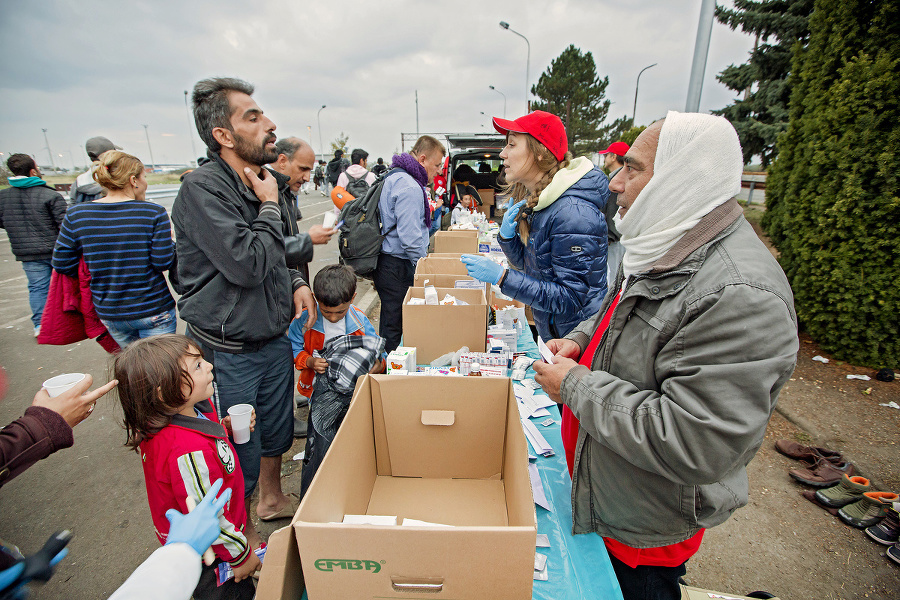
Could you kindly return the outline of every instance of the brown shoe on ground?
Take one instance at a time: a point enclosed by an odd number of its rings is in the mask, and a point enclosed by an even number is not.
[[[828,459],[832,462],[840,462],[843,460],[840,452],[835,451],[822,447],[805,446],[791,440],[785,439],[779,439],[774,444],[777,451],[784,455],[797,460],[803,460],[815,463],[820,458]]]
[[[791,469],[789,473],[791,477],[800,482],[818,488],[823,488],[832,486],[840,482],[844,475],[854,475],[855,471],[852,464],[846,462],[839,464],[834,464],[827,460],[820,460],[813,468]]]

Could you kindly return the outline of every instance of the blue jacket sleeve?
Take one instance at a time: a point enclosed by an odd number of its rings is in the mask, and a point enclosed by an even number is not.
[[[505,239],[498,235],[497,239],[510,265],[521,271],[524,267],[524,258],[525,246],[522,242],[520,237],[517,235],[509,239]]]
[[[588,207],[582,203],[557,212],[542,226],[551,228],[545,237],[550,241],[550,266],[547,279],[540,279],[522,272],[509,270],[501,286],[502,292],[533,307],[552,314],[577,314],[590,299],[591,281],[596,279],[600,271],[605,282],[606,244],[607,229],[603,213],[595,207]]]
[[[304,333],[303,329],[307,318],[307,312],[305,309],[299,317],[293,320],[290,325],[288,331],[288,337],[292,346],[293,357],[296,358],[299,354],[304,349],[305,345]]]
[[[58,272],[71,277],[77,277],[80,254],[80,248],[76,238],[72,231],[68,212],[63,221],[55,246],[52,258],[52,267]]]

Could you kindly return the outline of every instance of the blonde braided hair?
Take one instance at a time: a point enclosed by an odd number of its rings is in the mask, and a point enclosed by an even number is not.
[[[525,206],[521,209],[517,217],[519,235],[523,244],[527,245],[530,233],[530,225],[528,219],[539,200],[541,194],[560,170],[566,168],[574,157],[571,152],[567,152],[562,160],[558,160],[548,149],[535,138],[529,134],[518,134],[526,137],[526,143],[538,169],[544,174],[537,184],[534,190],[530,191],[521,183],[510,183],[503,187],[503,191],[515,200],[527,199]]]

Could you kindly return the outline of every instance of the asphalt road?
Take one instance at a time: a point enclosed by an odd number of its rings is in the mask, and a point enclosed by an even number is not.
[[[139,456],[123,446],[125,434],[121,424],[121,411],[112,393],[99,402],[93,416],[75,428],[75,445],[40,462],[0,489],[0,539],[16,544],[26,554],[38,550],[53,532],[67,528],[73,532],[69,555],[61,562],[53,579],[44,587],[33,587],[31,598],[45,599],[95,600],[109,596],[158,545],[150,517]],[[11,252],[5,230],[0,230],[0,364],[8,376],[9,388],[0,405],[0,424],[6,424],[22,415],[45,379],[61,373],[80,372],[92,374],[96,386],[109,380],[110,357],[93,339],[67,346],[38,346],[33,336],[25,274]],[[322,215],[334,205],[317,192],[300,196],[301,232],[322,221]],[[314,261],[309,265],[312,275],[322,266],[337,262],[337,237],[328,244],[316,247]],[[173,195],[158,202],[171,210]],[[358,298],[369,289],[361,285]],[[153,186],[154,191],[174,186]]]

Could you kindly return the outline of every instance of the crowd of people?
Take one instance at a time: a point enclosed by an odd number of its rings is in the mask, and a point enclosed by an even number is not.
[[[356,377],[383,369],[385,353],[399,346],[403,336],[402,303],[444,210],[433,208],[431,187],[444,168],[446,149],[438,139],[424,135],[406,152],[368,168],[368,153],[358,148],[347,161],[340,150],[326,165],[299,137],[276,138],[275,125],[253,99],[254,86],[235,78],[212,78],[195,84],[192,99],[197,131],[209,150],[205,162],[184,178],[170,215],[146,198],[145,166],[101,137],[88,141],[99,153],[89,172],[102,194],[70,207],[43,183],[33,158],[14,154],[9,160],[11,189],[0,192],[0,219],[26,272],[36,336],[50,279],[90,274],[89,289],[96,314],[116,343],[115,380],[89,393],[90,379],[57,400],[40,392],[24,417],[0,433],[7,478],[71,442],[71,427],[88,416],[98,398],[117,385],[130,447],[141,452],[153,522],[161,543],[169,544],[190,501],[219,510],[217,534],[189,540],[193,565],[211,544],[216,559],[190,576],[195,598],[251,598],[263,540],[250,519],[252,509],[264,521],[291,517],[300,497],[281,488],[281,459],[294,437],[294,369],[300,396],[311,398],[302,497],[343,418]],[[779,265],[754,234],[735,200],[743,163],[735,129],[722,117],[672,112],[643,131],[631,147],[618,141],[603,152],[609,177],[585,157],[573,157],[564,125],[558,116],[536,110],[515,120],[492,120],[507,142],[500,155],[510,203],[498,232],[508,267],[479,254],[461,257],[471,276],[532,307],[536,330],[554,356],[553,363],[535,362],[536,380],[561,407],[563,443],[573,485],[573,533],[601,536],[625,598],[680,598],[678,580],[709,527],[720,524],[748,500],[746,466],[758,449],[779,392],[794,368],[798,344],[791,289]],[[300,234],[296,196],[311,178],[324,195],[338,189],[360,198],[381,177],[379,203],[383,240],[372,279],[381,301],[379,332],[354,305],[356,274],[344,264],[321,268],[310,290],[308,265],[315,245],[327,243],[337,230],[317,225]],[[234,443],[228,409],[250,404],[255,421],[247,443]],[[214,570],[229,562],[235,578],[216,587]],[[454,194],[463,210],[478,200],[465,185]],[[175,334],[176,305],[164,274],[178,294],[177,314],[186,324],[185,335]],[[93,191],[83,180],[76,185],[76,200]],[[223,482],[234,499],[214,500]]]

